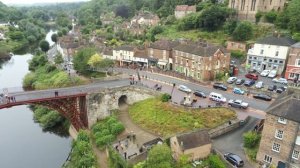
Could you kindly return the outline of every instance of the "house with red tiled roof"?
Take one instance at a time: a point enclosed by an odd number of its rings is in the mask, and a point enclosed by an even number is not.
[[[180,19],[191,13],[195,13],[196,11],[196,7],[195,5],[191,6],[185,5],[177,5],[175,9],[175,15],[176,19]]]

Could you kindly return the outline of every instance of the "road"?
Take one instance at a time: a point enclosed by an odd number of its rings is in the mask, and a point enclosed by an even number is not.
[[[204,86],[196,84],[180,79],[168,76],[158,74],[145,71],[139,71],[139,74],[142,75],[146,76],[147,74],[147,78],[149,78],[160,81],[172,83],[175,83],[176,85],[177,86],[182,84],[188,86],[190,89],[195,90],[200,90],[204,92],[205,94],[209,95],[210,92],[215,92],[220,93],[225,97],[228,99],[240,99],[248,103],[251,108],[262,110],[264,111],[269,107],[270,103],[262,100],[258,100],[251,98],[253,97],[248,97],[244,95],[240,95],[234,94],[231,92],[222,91],[214,89],[210,86]],[[133,74],[136,75],[136,70],[120,68],[114,68],[115,71],[121,72],[129,74]]]
[[[243,148],[243,133],[248,131],[253,130],[254,127],[258,119],[251,117],[247,124],[243,126],[239,129],[233,131],[223,135],[215,139],[213,139],[213,147],[220,151],[220,152],[224,154],[228,152],[230,152],[239,155],[241,158],[245,163],[244,168],[254,168],[254,166],[247,161]]]

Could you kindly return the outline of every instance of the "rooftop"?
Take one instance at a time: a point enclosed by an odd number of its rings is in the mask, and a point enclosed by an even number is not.
[[[132,46],[127,45],[123,45],[118,47],[117,47],[113,50],[119,50],[132,51],[134,50],[134,47]]]
[[[196,11],[196,6],[195,5],[191,6],[185,5],[177,5],[175,9],[175,11]]]
[[[300,110],[299,112],[300,106],[300,89],[298,88],[289,88],[288,91],[287,91],[283,93],[271,104],[267,110],[267,114],[271,114],[276,116],[281,117],[300,123]]]
[[[289,37],[281,37],[270,36],[263,38],[257,41],[256,43],[261,44],[277,45],[278,46],[290,46],[296,43],[296,41]]]
[[[213,56],[220,48],[221,52],[226,53],[226,51],[223,47],[219,46],[211,45],[213,44],[203,43],[196,43],[190,44],[186,43],[188,44],[181,44],[175,47],[174,50],[176,50],[184,52],[189,53],[200,56],[207,56],[205,57]]]
[[[150,44],[149,48],[151,48],[163,50],[172,50],[172,48],[173,48],[178,45],[180,44],[178,43],[180,42],[176,41],[165,40],[164,39],[162,40],[155,41],[155,42]]]
[[[300,42],[296,43],[291,46],[294,48],[300,48]]]
[[[178,141],[178,143],[182,144],[182,150],[190,149],[201,146],[212,143],[211,142],[210,137],[207,130],[202,130],[194,132],[190,133],[187,133],[176,136]]]

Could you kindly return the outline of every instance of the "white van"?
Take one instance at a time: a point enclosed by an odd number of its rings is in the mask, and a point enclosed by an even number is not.
[[[215,101],[219,102],[226,103],[226,98],[224,97],[220,94],[213,92],[211,92],[209,96],[209,99]]]

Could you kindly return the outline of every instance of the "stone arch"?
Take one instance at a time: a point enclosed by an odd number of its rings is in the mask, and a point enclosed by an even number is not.
[[[121,95],[118,100],[118,106],[121,107],[122,107],[128,104],[127,99],[128,99],[127,95]]]

